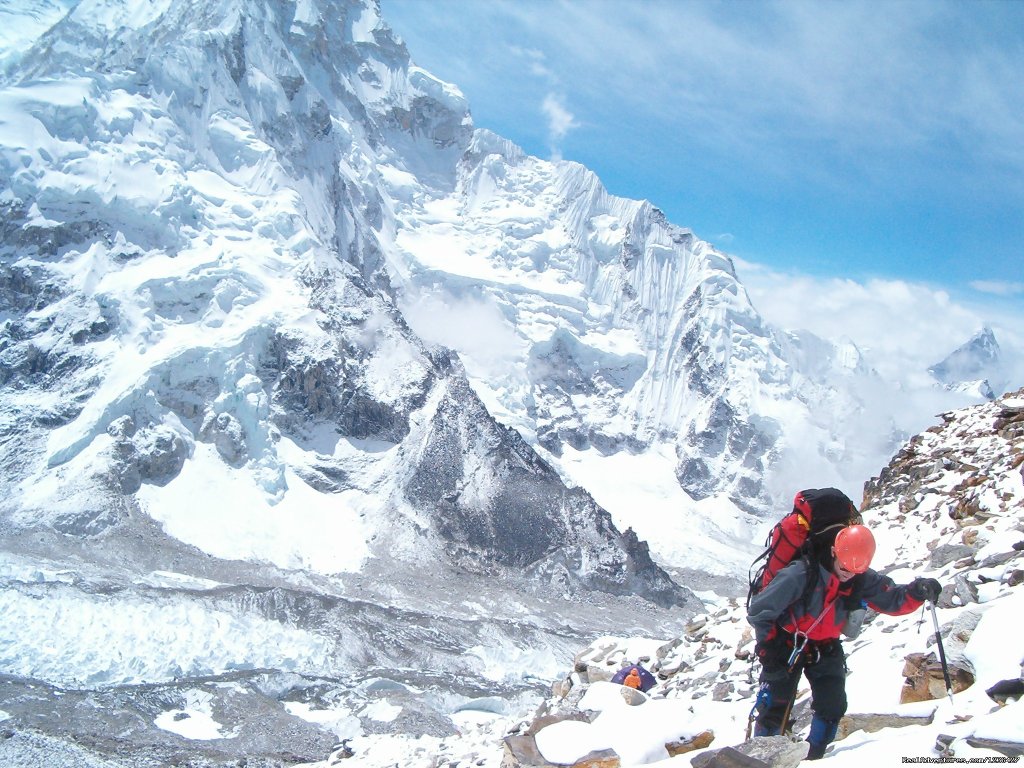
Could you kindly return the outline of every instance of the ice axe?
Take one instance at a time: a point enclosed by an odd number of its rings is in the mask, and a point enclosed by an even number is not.
[[[928,603],[931,613],[935,632],[935,638],[938,650],[939,658],[941,663],[946,691],[952,706],[953,702],[953,693],[951,680],[948,665],[943,646],[939,624],[937,618],[935,600],[929,600]]]

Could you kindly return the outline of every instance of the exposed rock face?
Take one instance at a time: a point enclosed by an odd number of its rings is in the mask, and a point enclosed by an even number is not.
[[[620,536],[607,513],[580,489],[567,490],[555,472],[513,431],[494,422],[464,380],[455,382],[436,410],[425,440],[406,456],[413,469],[404,491],[412,504],[432,515],[454,561],[471,568],[493,564],[522,568],[545,581],[580,580],[586,586],[619,595],[641,593],[663,606],[683,605],[695,611],[700,603],[678,588],[651,560],[647,548],[630,530]]]
[[[903,673],[905,681],[900,697],[900,702],[905,703],[941,699],[947,695],[943,666],[935,654],[914,653],[907,656]],[[960,659],[947,659],[947,664],[952,693],[958,693],[970,687],[975,681],[974,671]]]

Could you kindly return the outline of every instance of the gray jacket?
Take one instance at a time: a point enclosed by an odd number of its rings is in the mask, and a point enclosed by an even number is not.
[[[762,643],[775,637],[780,631],[793,634],[798,631],[807,635],[811,641],[824,642],[839,638],[851,612],[864,605],[878,612],[893,615],[909,614],[923,603],[907,594],[908,585],[896,585],[893,580],[870,569],[842,584],[832,572],[817,564],[817,578],[812,590],[807,591],[809,564],[801,558],[786,566],[751,600],[747,617],[755,632],[757,642]]]

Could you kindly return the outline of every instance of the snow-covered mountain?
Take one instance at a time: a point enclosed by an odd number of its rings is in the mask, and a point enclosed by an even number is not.
[[[344,701],[349,710],[327,729],[338,736],[404,727],[448,736],[452,708],[507,708],[556,675],[565,656],[612,625],[626,633],[665,634],[702,606],[692,592],[734,579],[750,560],[751,540],[779,489],[837,483],[870,466],[898,436],[887,413],[870,412],[883,383],[853,346],[769,329],[750,302],[728,258],[645,203],[611,197],[592,173],[575,163],[541,161],[473,123],[460,91],[416,66],[373,2],[358,0],[88,0],[63,4],[39,1],[8,17],[0,92],[0,585],[0,672],[13,676],[0,708],[45,745],[76,737],[121,761],[132,744],[158,761],[176,753],[186,730],[209,763],[323,753],[324,731],[301,718]],[[68,747],[69,764],[103,764]]]
[[[768,326],[752,304],[728,256],[667,219],[649,203],[615,198],[585,166],[530,157],[509,141],[478,129],[461,158],[453,184],[438,186],[411,173],[390,173],[383,186],[394,212],[395,229],[388,257],[401,311],[420,336],[457,350],[477,391],[490,411],[536,446],[570,483],[588,488],[622,528],[629,526],[650,542],[659,562],[729,573],[743,566],[751,551],[735,542],[754,540],[760,523],[798,488],[810,484],[856,488],[914,431],[928,422],[907,418],[908,413],[932,413],[982,400],[964,388],[921,393],[882,378],[852,340],[826,341],[807,331],[787,331]],[[695,559],[693,550],[672,545],[694,534],[708,542],[708,557]]]
[[[0,671],[41,690],[62,715],[57,737],[79,734],[129,762],[136,746],[163,760],[180,748],[180,733],[158,718],[201,700],[209,713],[246,712],[203,753],[213,764],[261,755],[321,755],[331,737],[280,705],[347,696],[367,709],[347,727],[373,728],[383,691],[407,690],[413,722],[486,694],[516,698],[550,675],[567,650],[617,616],[624,627],[663,626],[700,608],[697,600],[656,565],[633,531],[621,532],[585,490],[571,487],[513,430],[495,420],[469,385],[458,357],[415,336],[398,310],[386,256],[394,223],[381,178],[399,165],[443,186],[473,135],[464,100],[415,65],[369,3],[116,2],[84,0],[22,53],[0,93],[1,245],[0,258],[0,553],[5,622],[0,634]],[[43,724],[23,713],[15,716],[26,728]]]
[[[1002,393],[1008,382],[1002,369],[1001,350],[993,331],[986,327],[961,346],[956,349],[940,362],[929,368],[929,372],[934,376],[936,380],[949,389],[968,393],[974,396],[987,399],[994,399],[997,393]]]
[[[96,438],[125,414],[112,439],[124,454],[113,469],[123,492],[157,507],[175,493],[195,495],[195,457],[211,452],[246,475],[257,507],[296,503],[287,474],[297,471],[312,488],[354,491],[351,480],[375,473],[346,471],[347,484],[327,481],[310,448],[332,455],[338,441],[293,440],[308,415],[352,438],[401,442],[414,409],[438,403],[428,395],[432,374],[449,358],[428,348],[434,342],[456,350],[481,407],[524,439],[568,484],[588,489],[621,529],[633,528],[642,539],[682,542],[695,533],[708,539],[708,558],[695,562],[691,546],[663,544],[654,554],[663,564],[736,572],[765,513],[797,485],[858,484],[904,436],[890,412],[875,411],[882,383],[854,346],[771,330],[753,308],[728,258],[645,203],[614,198],[585,167],[529,157],[509,142],[473,126],[459,90],[416,68],[373,4],[82,3],[17,57],[5,94],[4,146],[12,183],[4,193],[12,328],[8,367],[52,374],[63,356],[89,371],[89,382],[65,377],[39,472],[82,475],[68,464],[102,448]],[[24,23],[24,38],[58,7],[44,3]],[[163,440],[161,467],[134,455]],[[354,455],[383,471],[382,452],[356,447]],[[305,557],[292,552],[258,553],[278,563]],[[141,483],[154,477],[167,487],[154,497]],[[151,511],[179,535],[188,526]],[[399,459],[407,468],[418,460],[407,448]],[[257,546],[243,537],[230,555]],[[386,495],[364,483],[360,497]],[[355,536],[365,542],[376,533],[365,526]],[[398,513],[401,528],[419,513]],[[456,490],[435,487],[433,501]]]
[[[25,51],[29,49],[37,39],[64,16],[75,4],[75,0],[23,0],[17,3],[6,3],[0,7],[0,74],[4,74],[15,66]]]
[[[5,279],[4,413],[11,433],[7,503],[14,524],[94,535],[120,523],[135,505],[174,537],[216,555],[333,572],[354,571],[375,552],[424,563],[442,555],[462,565],[523,568],[614,592],[640,592],[671,603],[678,592],[633,537],[622,537],[584,491],[569,491],[516,433],[496,423],[469,388],[457,358],[414,337],[394,305],[383,254],[392,220],[378,189],[387,163],[416,168],[440,185],[471,135],[465,105],[453,91],[411,65],[403,47],[380,22],[374,7],[353,3],[80,3],[26,54],[4,96]]]

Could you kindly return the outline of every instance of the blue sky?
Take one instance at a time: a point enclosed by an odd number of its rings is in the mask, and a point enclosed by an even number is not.
[[[758,269],[822,280],[904,281],[947,297],[972,311],[975,321],[1001,324],[1024,313],[1024,2],[697,2],[585,0],[381,0],[382,16],[408,44],[414,62],[460,87],[469,100],[476,125],[494,130],[538,156],[579,161],[596,171],[612,194],[652,200],[673,221]]]

